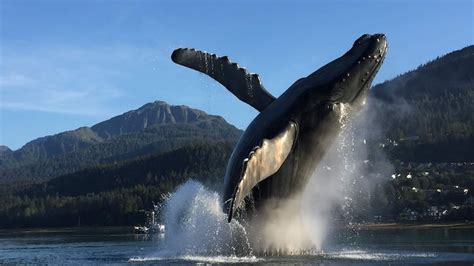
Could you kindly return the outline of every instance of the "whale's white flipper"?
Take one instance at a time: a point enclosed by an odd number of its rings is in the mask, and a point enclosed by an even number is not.
[[[193,49],[181,48],[174,51],[171,58],[176,63],[204,73],[220,83],[241,100],[245,102],[261,112],[264,109],[275,100],[275,97],[270,94],[262,85],[258,75],[259,74],[249,73],[243,68],[239,67],[239,65],[230,61],[228,57],[219,57],[214,54],[211,54]]]
[[[297,134],[297,123],[290,121],[283,131],[282,131],[272,139],[263,139],[260,146],[255,147],[250,153],[243,163],[243,167],[240,181],[237,186],[233,196],[228,215],[228,220],[231,220],[235,212],[239,207],[245,197],[250,194],[252,188],[260,182],[278,171],[288,156],[294,144]]]

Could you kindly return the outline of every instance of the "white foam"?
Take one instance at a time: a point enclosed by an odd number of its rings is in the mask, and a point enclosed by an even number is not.
[[[378,261],[387,261],[407,259],[414,258],[433,258],[437,256],[433,253],[404,253],[374,252],[370,252],[362,250],[347,250],[343,251],[324,253],[323,257],[331,259],[346,259],[355,260]]]
[[[252,263],[264,261],[264,259],[253,256],[237,257],[239,256],[200,256],[184,255],[186,256],[168,257],[134,257],[129,259],[130,262],[142,262],[171,260],[184,261],[200,262],[215,263]]]

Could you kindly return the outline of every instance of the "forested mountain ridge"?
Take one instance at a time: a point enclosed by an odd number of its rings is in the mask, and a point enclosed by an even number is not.
[[[226,163],[231,153],[234,143],[223,141],[218,142],[212,141],[191,145],[159,155],[147,157],[116,164],[100,166],[57,177],[47,181],[21,186],[16,183],[4,183],[0,188],[0,228],[20,227],[57,226],[77,226],[79,220],[81,225],[93,226],[98,225],[129,225],[145,222],[136,216],[140,210],[153,208],[152,203],[160,201],[165,193],[170,193],[179,185],[185,182],[191,177],[217,190],[222,185],[224,172]]]
[[[3,154],[7,154],[12,152],[12,151],[9,147],[4,145],[0,145],[0,157]]]
[[[397,146],[392,148],[390,152],[394,158],[406,161],[440,161],[474,161],[474,45],[472,45],[438,58],[402,75],[373,87],[369,104],[369,108],[373,108],[373,112],[377,114],[377,122],[383,130],[383,136],[397,142]]]
[[[172,106],[158,100],[157,102],[147,104],[136,110],[131,111],[98,124],[90,128],[84,127],[73,131],[69,131],[31,141],[18,151],[11,152],[0,157],[3,162],[0,168],[0,180],[20,179],[27,180],[44,180],[83,169],[103,164],[115,163],[140,157],[159,154],[192,144],[208,140],[236,141],[242,132],[226,122],[222,117],[209,115],[202,111],[183,106]]]
[[[209,115],[202,111],[184,106],[172,106],[162,101],[154,101],[156,102],[146,104],[139,108],[114,117],[108,120],[99,123],[91,127],[82,127],[77,129],[39,138],[31,141],[26,144],[20,149],[13,152],[13,159],[20,162],[26,161],[29,162],[37,160],[44,159],[70,152],[77,151],[95,144],[103,142],[115,136],[140,132],[158,125],[186,123],[192,123],[212,119],[220,119],[225,122],[221,117]],[[6,158],[0,161],[0,165],[5,162]]]

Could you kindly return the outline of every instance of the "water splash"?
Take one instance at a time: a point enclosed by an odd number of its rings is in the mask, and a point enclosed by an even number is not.
[[[226,214],[222,212],[221,199],[218,193],[208,190],[201,183],[191,180],[180,186],[169,198],[164,205],[164,220],[166,228],[166,235],[163,249],[159,252],[159,256],[171,257],[182,256],[231,256],[235,257],[246,256],[252,256],[252,252],[245,227],[235,220],[228,224]]]
[[[269,200],[265,208],[261,210],[261,215],[255,218],[250,225],[251,239],[252,245],[258,254],[266,256],[311,255],[316,255],[321,253],[319,238],[315,237],[314,230],[314,224],[308,223],[309,221],[304,215],[300,207],[301,203],[301,198],[298,196],[288,199],[283,202],[279,201],[274,204]]]
[[[340,128],[337,138],[316,169],[305,190],[291,198],[287,199],[283,202],[279,201],[274,204],[269,201],[256,219],[251,222],[251,240],[253,245],[259,253],[274,255],[316,255],[321,254],[324,242],[334,215],[332,211],[341,205],[349,218],[351,217],[352,197],[351,198],[352,183],[355,178],[355,168],[353,160],[354,146],[354,137],[352,133],[350,118],[351,109],[349,105],[340,103],[333,106]]]
[[[357,200],[354,196],[356,190],[362,193],[359,184],[364,175],[359,163],[367,157],[356,148],[352,119],[350,119],[350,107],[339,103],[334,109],[337,113],[341,130],[334,144],[321,161],[305,189],[302,193],[273,209],[270,215],[261,215],[266,218],[262,221],[253,220],[251,225],[242,223],[234,219],[231,223],[227,223],[227,216],[222,211],[221,198],[218,193],[206,189],[202,184],[191,180],[181,186],[166,200],[163,211],[165,224],[167,229],[165,242],[162,249],[156,254],[158,258],[210,257],[254,259],[254,254],[271,255],[321,255],[326,237],[331,230],[331,224],[336,220],[341,218],[334,214],[334,209],[342,209],[342,224],[352,225],[353,215]],[[357,231],[353,235],[347,237],[356,237]]]
[[[334,109],[338,111],[341,131],[332,146],[319,164],[308,184],[303,194],[303,216],[312,226],[315,241],[320,243],[323,250],[331,247],[335,238],[343,238],[350,247],[358,247],[359,232],[355,223],[370,220],[371,206],[371,195],[376,186],[385,182],[382,177],[392,172],[392,165],[383,154],[371,155],[368,147],[364,141],[369,130],[374,130],[378,125],[367,117],[371,115],[366,108],[355,116],[351,114],[350,106],[345,106],[341,105]],[[350,230],[340,230],[346,228]]]
[[[357,145],[357,139],[363,137],[356,134],[354,129],[367,126],[363,116],[352,117],[350,105],[338,104],[333,109],[337,111],[340,130],[334,143],[318,165],[303,193],[302,208],[302,219],[312,228],[308,232],[313,240],[323,250],[329,247],[333,239],[326,239],[336,237],[343,237],[350,246],[357,246],[358,231],[354,225],[356,213],[363,211],[367,208],[367,202],[360,200],[370,194],[370,188],[367,184],[367,170],[366,166],[367,152],[366,147],[362,145]],[[340,230],[343,228],[349,228],[349,230]]]

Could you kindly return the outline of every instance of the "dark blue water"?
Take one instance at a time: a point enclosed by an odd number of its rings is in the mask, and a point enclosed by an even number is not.
[[[241,257],[233,256],[213,256],[185,254],[163,255],[165,235],[157,235],[147,236],[128,233],[126,228],[84,230],[30,231],[0,231],[0,264],[76,264],[80,265],[89,264],[177,264],[181,265],[237,263],[252,264],[309,264],[364,265],[368,264],[377,265],[411,264],[450,265],[474,265],[474,229],[470,227],[458,228],[376,229],[361,230],[349,238],[344,234],[334,233],[327,241],[321,253],[302,256],[257,256],[253,255]]]

